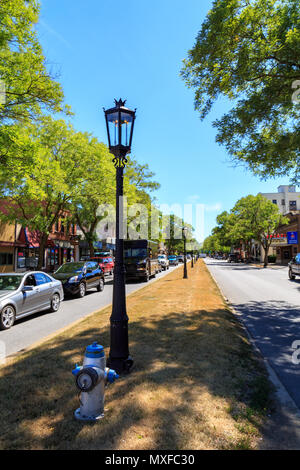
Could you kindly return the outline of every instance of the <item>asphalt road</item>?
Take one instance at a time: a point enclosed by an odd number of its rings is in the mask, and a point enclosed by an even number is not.
[[[103,292],[97,292],[95,288],[87,292],[85,297],[81,299],[75,298],[66,298],[62,303],[58,312],[54,313],[43,312],[25,317],[16,322],[11,329],[4,331],[0,331],[0,352],[2,356],[4,350],[6,356],[17,353],[27,348],[51,334],[67,326],[77,320],[83,318],[89,314],[106,306],[112,303],[113,280],[111,276],[107,276],[105,287]],[[157,274],[155,279],[152,278],[148,283],[131,281],[126,284],[126,294],[129,294],[147,285],[151,284],[154,280],[169,274],[172,270],[177,269],[176,267],[170,267],[170,269],[161,273]]]
[[[289,280],[287,267],[262,268],[236,263],[232,263],[206,258],[205,261],[208,268],[220,287],[224,295],[228,299],[235,309],[241,316],[244,323],[254,340],[256,345],[270,364],[296,404],[300,409],[300,277],[293,281]],[[292,345],[294,341],[299,341],[298,350],[294,358],[299,360],[299,365],[293,363],[292,356],[294,352]]]

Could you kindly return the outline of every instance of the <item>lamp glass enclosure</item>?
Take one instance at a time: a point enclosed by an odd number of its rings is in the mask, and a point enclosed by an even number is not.
[[[124,107],[124,103],[122,100],[116,101],[115,99],[116,107],[106,110],[105,109],[105,113],[107,128],[108,138],[110,151],[115,154],[121,153],[125,154],[130,152],[132,139],[134,122],[135,118],[135,111],[129,109]]]

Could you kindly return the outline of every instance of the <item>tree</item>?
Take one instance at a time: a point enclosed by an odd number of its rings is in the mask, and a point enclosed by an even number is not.
[[[37,124],[32,124],[23,129],[24,141],[20,130],[20,140],[14,146],[17,153],[26,152],[26,156],[21,165],[19,159],[14,159],[13,155],[8,156],[7,164],[0,173],[0,195],[7,203],[5,213],[0,214],[1,219],[8,221],[17,221],[36,233],[39,245],[39,253],[38,268],[43,267],[44,253],[48,238],[53,226],[63,212],[69,210],[75,197],[87,183],[90,174],[88,170],[93,157],[90,144],[90,136],[86,134],[75,132],[72,126],[67,124],[62,120],[54,120],[49,117],[45,117]]]
[[[205,118],[218,98],[222,95],[235,103],[231,110],[213,123],[218,130],[216,141],[225,146],[235,162],[247,165],[253,173],[264,178],[290,174],[296,182],[299,177],[300,136],[299,132],[300,88],[300,0],[215,0],[207,16],[197,37],[195,45],[189,52],[181,73],[187,85],[195,89],[195,108],[200,111],[201,119]],[[292,94],[296,95],[292,102]]]
[[[100,221],[105,217],[105,212],[103,215],[99,210],[100,204],[108,204],[115,205],[115,171],[109,151],[107,147],[96,139],[91,137],[89,140],[87,135],[87,141],[86,143],[90,157],[85,170],[86,178],[84,182],[79,187],[72,200],[72,211],[74,215],[74,220],[81,229],[85,239],[89,246],[90,256],[94,257],[94,242],[97,241],[97,227]]]
[[[17,121],[26,121],[38,117],[43,109],[58,112],[63,110],[62,104],[64,96],[60,84],[55,81],[46,68],[44,56],[34,28],[39,16],[39,3],[35,0],[1,0],[0,5],[0,79],[5,86],[5,98],[4,103],[0,102],[0,124],[11,124]]]
[[[89,177],[86,182],[73,200],[73,210],[76,222],[80,227],[89,246],[90,256],[94,256],[94,242],[98,240],[97,231],[98,224],[104,219],[107,220],[111,217],[114,222],[114,214],[108,214],[109,210],[102,212],[98,208],[110,204],[115,207],[115,169],[112,162],[112,158],[107,147],[93,138],[91,144],[93,157],[89,165]],[[135,160],[128,157],[128,162],[126,166],[124,177],[124,194],[128,201],[129,206],[136,203],[144,204],[147,209],[149,215],[148,219],[142,222],[148,225],[151,208],[151,198],[146,190],[153,191],[159,187],[159,183],[152,180],[154,173],[149,170],[148,165],[140,165]],[[127,218],[127,225],[136,217],[132,216]]]
[[[184,249],[184,240],[182,234],[182,229],[184,226],[188,229],[186,239],[187,242],[195,241],[192,237],[193,227],[189,224],[185,222],[182,218],[177,216],[174,214],[162,215],[162,221],[163,231],[162,238],[166,245],[169,253],[182,253]]]
[[[264,260],[264,267],[268,266],[268,253],[272,241],[272,237],[276,234],[280,226],[288,222],[288,218],[283,216],[279,211],[278,206],[273,203],[260,194],[256,196],[250,195],[241,199],[237,202],[232,210],[235,215],[235,222],[233,229],[246,244],[248,248],[252,239],[259,241],[262,245],[265,251]]]
[[[230,246],[226,245],[223,244],[223,241],[218,233],[215,233],[205,238],[203,245],[202,250],[207,253],[215,252],[220,253],[226,253],[230,252]]]
[[[225,211],[220,214],[216,217],[217,226],[212,230],[212,234],[217,236],[220,243],[223,247],[231,247],[236,244],[240,242],[239,236],[234,229],[235,223],[236,222],[235,217],[233,213],[229,213]],[[222,250],[226,252],[229,250]]]

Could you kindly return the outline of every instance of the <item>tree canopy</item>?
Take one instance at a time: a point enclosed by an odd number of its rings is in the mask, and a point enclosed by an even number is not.
[[[5,100],[0,105],[0,123],[4,124],[36,118],[44,110],[58,112],[63,110],[63,92],[59,83],[53,79],[46,67],[44,55],[35,30],[35,25],[38,21],[39,11],[39,3],[35,0],[1,0],[0,5],[0,80],[5,84]]]
[[[268,263],[268,253],[272,241],[272,237],[277,233],[279,227],[287,223],[289,218],[283,216],[279,211],[278,206],[270,201],[260,194],[256,195],[249,195],[238,200],[229,213],[225,211],[217,217],[217,225],[212,231],[212,235],[205,239],[203,247],[205,251],[229,252],[231,248],[238,247],[243,243],[248,256],[250,256],[251,242],[254,241],[261,243],[265,251],[265,257],[264,261],[265,267]]]
[[[225,146],[235,162],[245,164],[256,174],[264,178],[290,174],[294,181],[299,181],[300,161],[300,143],[299,122],[300,100],[294,98],[300,95],[300,0],[215,0],[196,39],[195,45],[189,52],[181,73],[188,87],[195,88],[195,107],[200,113],[201,119],[205,118],[218,98],[223,96],[233,102],[231,110],[215,121],[214,125],[217,129],[216,141]]]

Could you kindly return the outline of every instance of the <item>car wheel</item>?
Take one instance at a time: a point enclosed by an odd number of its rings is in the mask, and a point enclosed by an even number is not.
[[[150,277],[148,271],[146,275],[144,278],[144,282],[149,282]]]
[[[101,278],[97,287],[97,291],[100,292],[102,292],[104,289],[104,280]]]
[[[292,271],[290,267],[289,272],[289,279],[294,280],[295,278],[295,276]]]
[[[55,293],[52,298],[51,301],[51,305],[50,310],[51,312],[55,312],[59,310],[60,304],[60,298],[59,294]]]
[[[83,298],[85,296],[86,292],[86,288],[85,283],[81,282],[79,286],[79,291],[78,296],[79,298]]]
[[[15,321],[15,310],[13,306],[9,305],[6,305],[2,310],[0,316],[0,329],[2,330],[6,330],[12,327]]]

